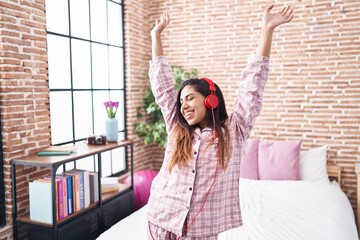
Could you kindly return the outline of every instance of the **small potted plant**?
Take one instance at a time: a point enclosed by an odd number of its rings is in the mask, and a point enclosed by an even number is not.
[[[119,102],[115,102],[109,101],[103,103],[106,109],[107,114],[107,118],[105,122],[105,135],[108,142],[116,142],[118,139],[118,121],[115,117],[119,106]]]

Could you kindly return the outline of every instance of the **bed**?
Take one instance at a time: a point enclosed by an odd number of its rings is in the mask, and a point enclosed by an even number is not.
[[[318,181],[302,180],[298,181],[288,180],[257,180],[245,178],[240,178],[240,201],[243,223],[241,227],[229,230],[219,234],[218,239],[223,240],[315,240],[321,239],[332,240],[359,240],[353,210],[349,201],[338,183],[341,182],[341,168],[337,166],[326,166],[326,159],[324,163],[326,174],[332,181]],[[119,222],[100,235],[96,240],[113,240],[117,239],[126,240],[147,240],[147,204],[145,206]],[[311,169],[314,169],[313,164]]]

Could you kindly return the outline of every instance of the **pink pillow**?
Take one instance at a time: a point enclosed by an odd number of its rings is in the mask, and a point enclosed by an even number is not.
[[[241,158],[240,177],[245,178],[256,180],[260,179],[259,178],[258,169],[258,148],[260,140],[258,139],[248,139],[246,143],[245,153],[242,159]]]
[[[299,161],[300,157],[301,140],[283,141],[278,141],[262,140],[259,144],[258,164],[259,178],[261,180],[300,180],[300,165]]]

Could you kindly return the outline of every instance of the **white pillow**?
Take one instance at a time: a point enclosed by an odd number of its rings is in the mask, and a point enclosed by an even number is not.
[[[320,147],[308,150],[309,151],[301,152],[300,155],[300,174],[301,180],[310,181],[329,183],[329,181],[327,171],[327,145],[325,145]]]

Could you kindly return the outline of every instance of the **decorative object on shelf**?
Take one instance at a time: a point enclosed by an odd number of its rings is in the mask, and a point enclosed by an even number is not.
[[[144,104],[138,109],[137,118],[138,121],[135,124],[135,132],[139,137],[143,138],[146,144],[154,143],[161,147],[165,147],[167,140],[167,136],[166,127],[162,115],[160,107],[155,103],[155,99],[149,86],[145,91],[144,100]],[[172,67],[172,70],[176,83],[175,89],[177,90],[180,88],[182,81],[197,76],[198,72],[198,69],[193,69],[189,72],[187,72],[181,67]]]
[[[106,144],[106,136],[104,135],[90,135],[87,139],[87,143],[93,145],[102,145]]]
[[[116,102],[108,101],[103,103],[106,109],[108,118],[105,121],[105,135],[107,139],[108,142],[116,142],[118,139],[118,120],[115,118],[117,110],[118,110],[119,102]]]

